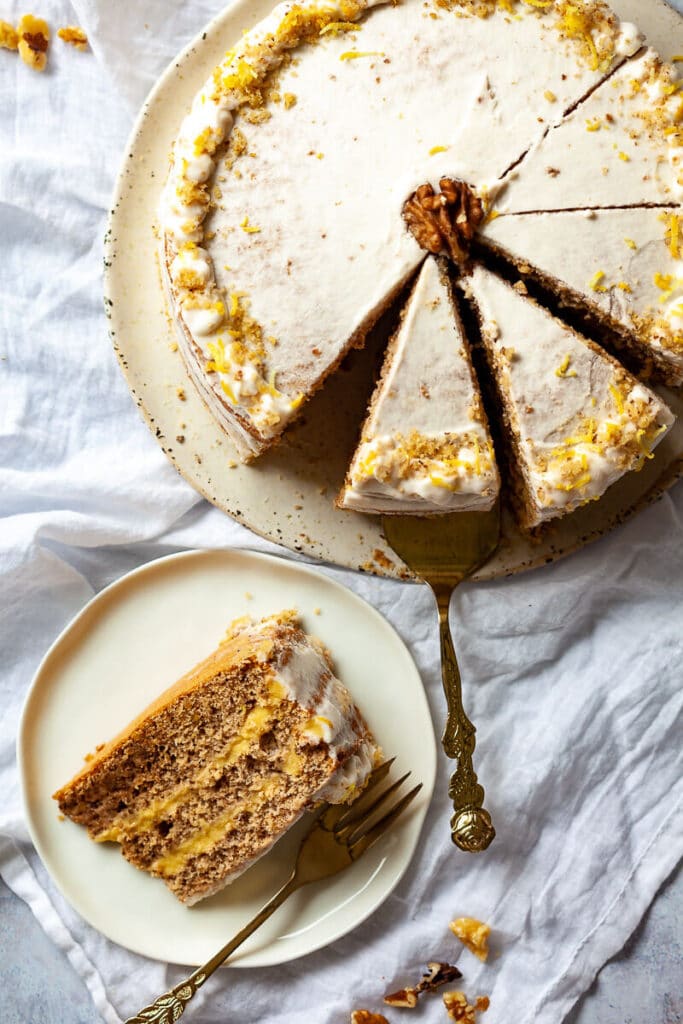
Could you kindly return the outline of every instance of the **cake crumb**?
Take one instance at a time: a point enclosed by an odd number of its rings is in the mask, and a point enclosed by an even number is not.
[[[186,393],[184,387],[178,386],[176,390],[176,395],[180,401],[186,401]]]
[[[46,21],[31,14],[26,14],[21,18],[17,27],[18,41],[17,49],[23,62],[36,71],[42,71],[46,68],[50,31]]]
[[[295,94],[289,92],[283,93],[283,101],[285,109],[290,109],[295,106],[297,102],[297,98]]]
[[[321,615],[321,611],[320,607],[315,607],[313,610],[313,614],[317,616],[319,616]]]
[[[18,49],[19,39],[18,33],[10,23],[0,20],[0,48],[16,51]]]
[[[477,1013],[484,1012],[489,1008],[490,1002],[488,996],[481,996],[477,997],[474,1004],[469,1004],[467,998],[463,992],[459,991],[444,993],[443,1000],[450,1019],[463,1024],[476,1024],[476,1017]]]
[[[66,820],[65,815],[60,813],[59,815],[58,813],[57,819],[61,822]]]
[[[170,351],[174,353],[178,351],[178,344],[177,342],[173,342],[169,345]]]
[[[231,469],[237,468],[238,464],[236,461],[232,459],[228,461],[228,468]]]
[[[451,922],[449,926],[454,935],[464,944],[466,948],[481,960],[486,961],[488,954],[488,941],[491,930],[489,925],[474,918],[468,917],[460,917]]]
[[[87,50],[88,45],[88,39],[84,30],[78,26],[70,26],[59,28],[57,34],[60,39],[81,51]]]
[[[245,591],[244,595],[245,599],[249,601],[253,599],[253,595],[250,591]]]

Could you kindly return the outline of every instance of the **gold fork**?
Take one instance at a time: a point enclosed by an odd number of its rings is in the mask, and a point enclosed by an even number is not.
[[[277,910],[292,893],[303,886],[335,875],[352,864],[380,839],[409,805],[422,787],[421,782],[397,801],[377,820],[375,814],[403,784],[409,776],[410,771],[377,795],[375,790],[390,772],[393,759],[383,763],[372,772],[362,793],[351,804],[333,805],[324,803],[316,810],[311,826],[301,842],[293,870],[287,882],[246,926],[205,964],[194,971],[187,979],[127,1020],[125,1024],[175,1024],[196,992],[239,946]]]
[[[431,587],[439,612],[442,679],[447,705],[447,717],[441,743],[447,756],[456,762],[449,786],[449,795],[453,801],[454,813],[451,819],[451,836],[454,843],[464,851],[475,852],[486,849],[495,835],[490,815],[483,807],[484,789],[478,782],[472,760],[475,747],[475,728],[465,713],[462,698],[462,685],[448,620],[449,605],[454,588],[487,561],[498,547],[500,536],[500,509],[498,501],[489,512],[463,512],[434,516],[383,515],[382,524],[387,542],[411,570]]]

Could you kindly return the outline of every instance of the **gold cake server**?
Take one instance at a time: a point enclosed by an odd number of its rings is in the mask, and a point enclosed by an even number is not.
[[[470,853],[487,849],[495,834],[490,815],[483,807],[484,791],[474,771],[472,757],[475,747],[475,728],[464,712],[461,681],[447,615],[454,588],[486,562],[498,547],[500,536],[500,507],[497,501],[492,510],[485,512],[462,512],[432,516],[386,515],[382,517],[382,527],[388,543],[410,569],[432,588],[439,612],[442,679],[447,705],[447,717],[442,739],[443,751],[456,762],[449,786],[449,795],[453,801],[454,813],[451,819],[451,838],[458,847]]]

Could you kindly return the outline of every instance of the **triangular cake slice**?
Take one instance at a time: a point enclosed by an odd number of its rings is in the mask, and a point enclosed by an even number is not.
[[[487,509],[493,505],[499,490],[499,479],[485,413],[470,358],[469,347],[454,303],[445,263],[430,256],[425,261],[402,315],[401,323],[389,346],[382,372],[338,504],[342,508],[375,513],[429,513]]]
[[[497,392],[509,448],[507,455],[514,502],[523,529],[531,529],[601,497],[608,487],[630,470],[637,469],[673,423],[673,415],[659,398],[592,342],[580,335],[500,277],[479,265],[461,285],[474,302],[480,319],[482,337]]]
[[[502,213],[679,203],[683,197],[683,132],[680,125],[681,103],[676,69],[661,60],[654,50],[648,49],[626,63],[604,81],[558,125],[551,128],[508,175],[505,188],[496,201],[496,210]]]
[[[485,244],[512,260],[523,275],[540,280],[563,304],[589,310],[630,349],[638,362],[655,370],[661,379],[675,386],[683,383],[683,210],[678,207],[662,208],[644,207],[627,209],[523,214],[499,217],[485,224],[480,235]]]

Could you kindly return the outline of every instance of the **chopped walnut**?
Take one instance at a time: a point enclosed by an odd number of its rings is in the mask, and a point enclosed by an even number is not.
[[[46,66],[50,32],[46,21],[31,14],[23,15],[17,27],[19,55],[27,65],[38,71],[43,71]]]
[[[481,996],[477,997],[474,1004],[469,1004],[468,1000],[464,993],[459,990],[443,994],[443,1000],[450,1019],[463,1024],[476,1024],[476,1017],[477,1013],[486,1011],[489,1007],[490,1001],[487,996]]]
[[[19,36],[17,32],[10,23],[0,20],[0,48],[4,48],[10,50],[17,50],[19,41]]]
[[[427,971],[423,974],[422,978],[415,987],[401,989],[384,997],[384,1001],[387,1005],[404,1008],[414,1008],[417,1004],[419,995],[424,992],[434,991],[439,987],[454,981],[462,976],[458,968],[447,963],[434,961],[427,964]]]
[[[462,262],[467,256],[470,242],[484,217],[484,208],[481,201],[465,182],[443,177],[439,182],[440,193],[436,193],[430,184],[421,185],[408,199],[403,206],[403,216],[409,229],[421,247],[434,254],[445,253],[457,262]]]
[[[65,42],[71,45],[77,49],[83,51],[88,48],[88,39],[84,30],[78,26],[66,26],[59,29],[57,33],[58,37]]]
[[[467,949],[481,960],[486,961],[488,954],[488,940],[491,930],[489,925],[473,918],[467,917],[461,917],[451,922],[449,926],[454,935],[465,945]]]
[[[352,1012],[351,1017],[351,1024],[388,1024],[387,1019],[381,1014],[374,1013],[365,1009],[360,1009]]]

